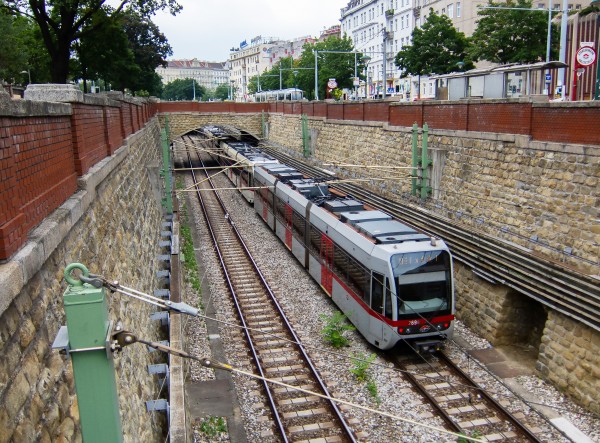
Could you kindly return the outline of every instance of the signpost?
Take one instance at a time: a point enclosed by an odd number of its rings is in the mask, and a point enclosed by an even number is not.
[[[586,68],[594,63],[596,59],[596,53],[593,47],[586,43],[579,48],[576,54],[576,61],[574,69],[573,84],[573,92],[571,98],[574,102],[577,98],[577,81],[578,77],[582,75]]]

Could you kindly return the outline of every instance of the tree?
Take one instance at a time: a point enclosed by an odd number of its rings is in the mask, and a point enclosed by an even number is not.
[[[177,101],[190,100],[194,100],[194,87],[196,100],[201,97],[206,95],[206,89],[198,84],[196,80],[187,78],[185,79],[177,79],[165,85],[162,94],[162,98],[166,100]]]
[[[88,34],[94,33],[102,24],[90,24],[95,14],[102,10],[111,19],[118,17],[121,12],[126,9],[137,12],[144,17],[149,17],[158,10],[168,9],[173,15],[180,11],[181,7],[176,0],[121,0],[115,9],[107,5],[107,0],[5,0],[0,3],[0,8],[10,11],[13,15],[23,15],[29,17],[35,21],[39,27],[42,39],[48,51],[51,61],[51,73],[52,81],[58,83],[66,83],[69,77],[70,69],[70,61],[74,42]]]
[[[135,64],[139,69],[139,76],[130,77],[123,85],[133,91],[145,90],[152,94],[158,94],[162,83],[158,75],[154,70],[160,65],[167,67],[166,58],[173,53],[172,49],[165,35],[161,32],[157,25],[152,22],[149,17],[145,17],[134,11],[127,11],[123,16],[123,22],[124,30],[133,54]]]
[[[423,27],[412,30],[411,43],[398,52],[395,58],[395,63],[402,71],[402,76],[413,75],[442,74],[462,70],[472,69],[474,65],[468,54],[470,43],[463,33],[456,30],[448,17],[444,15],[437,15],[431,8]]]
[[[318,68],[319,88],[319,97],[325,97],[326,84],[329,78],[335,78],[340,89],[353,87],[353,80],[355,69],[354,63],[355,61],[354,47],[352,41],[349,37],[345,36],[343,38],[331,37],[323,41],[312,44],[306,44],[300,57],[296,64],[297,68],[313,68],[311,69],[298,69],[297,79],[292,78],[300,89],[304,90],[307,98],[314,98],[315,80],[315,72],[314,74],[315,61],[314,50],[321,51],[346,51],[343,53],[327,53],[323,52],[319,54]],[[364,66],[361,60],[361,54],[356,55],[357,65],[357,71],[360,75],[364,70]]]
[[[214,99],[226,100],[229,96],[230,90],[229,91],[230,86],[226,83],[224,83],[217,86],[213,94]]]
[[[548,16],[547,12],[539,11],[495,9],[482,9],[477,14],[482,17],[477,23],[477,27],[472,37],[472,58],[481,59],[500,64],[515,63],[532,63],[545,59],[547,47],[547,36]],[[499,7],[532,8],[531,0],[508,0],[504,3],[496,3],[490,0],[488,6]],[[555,47],[558,41],[557,27],[552,24],[553,47]]]
[[[281,88],[289,88],[294,86],[293,71],[297,64],[291,56],[282,58],[277,62],[273,64],[272,68],[260,74],[260,78],[256,76],[251,77],[248,83],[248,92],[253,93],[257,92],[260,83],[260,90],[264,91],[280,89],[280,77],[281,79]]]
[[[0,11],[0,35],[3,35],[0,39],[0,78],[19,78],[21,71],[28,68],[28,51],[25,34],[27,33],[29,24],[27,19],[12,16]]]

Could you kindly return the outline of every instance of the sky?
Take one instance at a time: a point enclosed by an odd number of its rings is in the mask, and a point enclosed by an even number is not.
[[[159,12],[153,19],[167,38],[173,49],[173,54],[169,59],[189,59],[196,58],[200,60],[224,62],[229,58],[230,48],[234,47],[238,48],[241,42],[245,40],[250,44],[250,40],[256,36],[269,37],[278,37],[285,40],[308,35],[318,37],[325,28],[339,24],[340,9],[346,6],[348,0],[303,0],[297,1],[273,0],[178,0],[184,9],[176,16],[172,16],[166,12]]]

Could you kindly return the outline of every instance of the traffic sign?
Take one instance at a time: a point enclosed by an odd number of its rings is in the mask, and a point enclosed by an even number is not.
[[[337,87],[337,83],[335,79],[334,78],[330,78],[327,84],[327,85],[329,89],[335,89]]]
[[[576,57],[578,64],[582,66],[588,66],[593,64],[596,59],[596,53],[593,47],[585,46],[580,48],[577,52]]]
[[[550,80],[551,82],[551,74],[545,74],[545,80],[549,82]]]

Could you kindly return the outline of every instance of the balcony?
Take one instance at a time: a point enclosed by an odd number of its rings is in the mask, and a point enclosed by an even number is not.
[[[389,9],[385,11],[385,15],[388,20],[394,16],[394,9]]]

